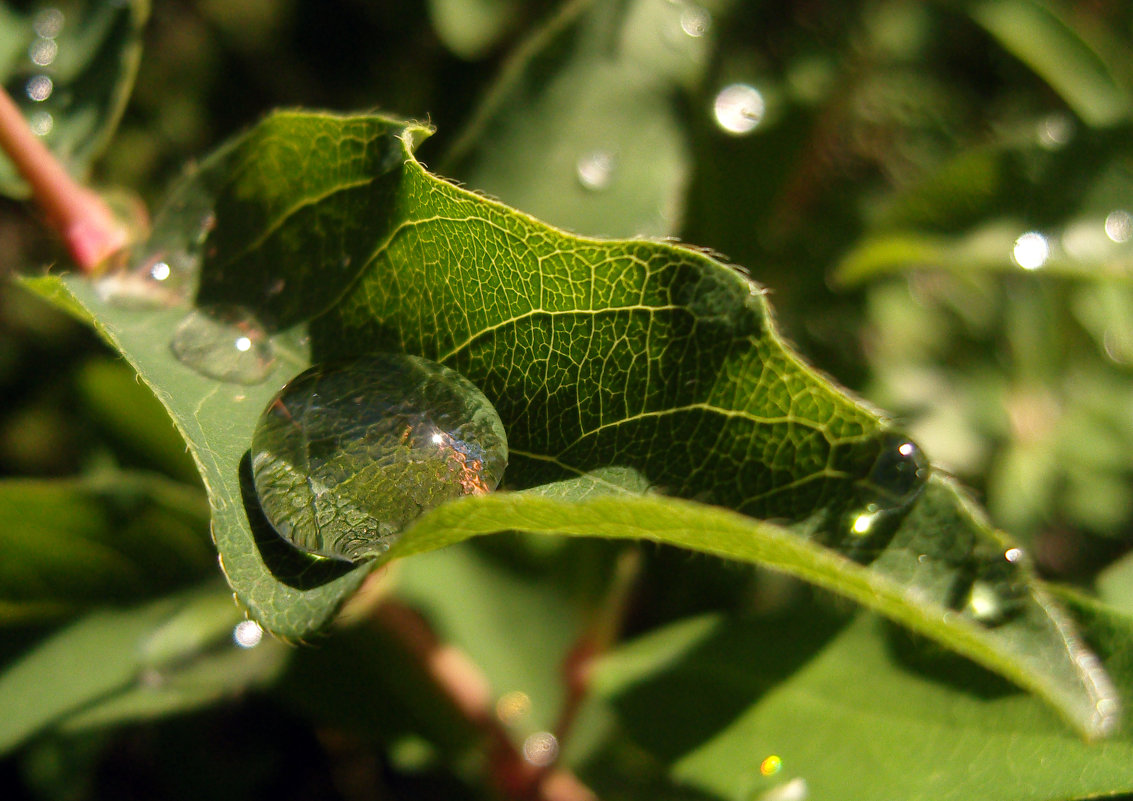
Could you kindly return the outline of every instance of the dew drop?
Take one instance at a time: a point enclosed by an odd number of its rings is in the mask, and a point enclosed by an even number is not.
[[[35,135],[42,137],[49,135],[54,128],[54,118],[52,114],[46,111],[39,109],[28,116],[28,124]]]
[[[545,767],[553,763],[558,756],[559,744],[555,735],[550,732],[543,731],[534,733],[527,737],[523,744],[523,754],[527,762],[538,767]]]
[[[231,305],[215,305],[194,309],[184,318],[175,331],[170,346],[173,355],[180,361],[203,375],[223,381],[241,384],[254,384],[263,381],[270,372],[274,361],[273,348],[264,327],[252,313],[243,307]]]
[[[51,95],[54,89],[54,83],[49,76],[40,74],[32,77],[28,80],[25,86],[25,93],[30,100],[37,102],[42,102],[47,100]]]
[[[1104,222],[1104,229],[1108,238],[1115,243],[1124,243],[1133,237],[1133,216],[1123,210],[1115,210],[1108,214]]]
[[[680,25],[685,34],[695,39],[705,35],[711,27],[712,17],[710,13],[702,7],[695,5],[687,5],[681,10]]]
[[[263,635],[263,629],[255,620],[244,620],[234,626],[233,633],[233,641],[239,647],[245,649],[250,649],[256,647],[261,642]]]
[[[300,549],[321,556],[357,561],[386,551],[401,530],[424,511],[461,496],[488,493],[498,486],[507,463],[506,435],[497,412],[481,391],[457,372],[422,358],[401,354],[375,354],[356,361],[311,367],[287,384],[265,409],[254,432],[251,453],[253,482],[265,516],[279,535]]]
[[[895,531],[896,525],[924,487],[930,471],[930,465],[917,444],[905,436],[896,432],[884,432],[874,442],[876,455],[867,473],[856,484],[854,502],[844,524],[844,534],[838,546],[851,558],[864,561],[875,557]]]
[[[959,572],[951,593],[950,606],[976,622],[988,627],[999,626],[1015,617],[1022,609],[1027,586],[1022,570],[1026,554],[1016,546],[997,552],[990,552],[985,548],[979,549],[970,556]]]
[[[47,8],[37,14],[33,21],[33,29],[38,36],[48,39],[54,39],[61,33],[65,22],[65,15],[58,8]]]
[[[1050,256],[1050,245],[1046,237],[1038,232],[1031,231],[1023,234],[1016,239],[1013,247],[1012,256],[1017,265],[1027,270],[1036,270],[1045,265]]]
[[[762,93],[754,87],[744,83],[736,83],[724,87],[715,97],[713,111],[718,126],[726,132],[738,136],[749,134],[756,129],[762,120],[766,109]]]
[[[37,66],[44,67],[51,65],[56,59],[58,52],[58,44],[54,39],[39,37],[29,46],[28,55],[29,59]]]
[[[576,164],[576,171],[579,182],[585,189],[596,192],[605,190],[611,183],[616,165],[616,156],[608,150],[596,150],[583,155]]]

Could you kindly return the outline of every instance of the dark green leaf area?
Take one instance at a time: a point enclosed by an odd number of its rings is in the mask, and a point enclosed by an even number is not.
[[[805,367],[783,347],[772,326],[761,288],[739,273],[692,250],[655,242],[579,240],[430,176],[414,161],[405,167],[398,228],[377,250],[370,266],[339,304],[311,325],[312,348],[318,361],[379,350],[414,352],[452,367],[475,382],[495,405],[507,429],[512,461],[504,483],[518,489],[613,465],[634,468],[665,492],[723,505],[763,518],[800,519],[825,506],[849,500],[850,482],[865,477],[880,454],[879,421]]]
[[[332,117],[328,115],[279,113],[268,118],[231,146],[209,170],[227,177],[216,190],[214,225],[205,244],[206,262],[198,293],[198,304],[231,303],[255,308],[265,322],[276,328],[286,328],[327,309],[366,266],[375,243],[396,220],[392,207],[399,187],[405,151],[399,136],[424,137],[427,129],[385,119]]]

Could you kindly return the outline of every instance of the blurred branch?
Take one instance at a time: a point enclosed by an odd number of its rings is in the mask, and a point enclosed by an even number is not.
[[[0,147],[12,161],[20,174],[30,185],[36,200],[47,216],[48,224],[60,234],[76,264],[85,271],[90,271],[127,243],[127,229],[116,218],[98,195],[75,181],[31,129],[8,93],[0,87]]]

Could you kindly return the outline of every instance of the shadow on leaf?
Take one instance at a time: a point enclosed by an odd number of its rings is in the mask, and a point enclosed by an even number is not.
[[[292,546],[279,536],[265,516],[254,487],[249,450],[240,461],[239,476],[242,497],[254,543],[265,566],[276,580],[299,590],[312,590],[342,577],[359,566],[347,562],[309,555]]]

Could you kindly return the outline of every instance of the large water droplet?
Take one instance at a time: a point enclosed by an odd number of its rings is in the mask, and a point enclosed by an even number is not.
[[[254,434],[251,455],[253,482],[266,518],[283,538],[309,553],[355,561],[384,552],[405,526],[425,511],[458,496],[489,493],[498,486],[507,463],[506,432],[493,406],[477,387],[455,371],[422,358],[401,354],[376,354],[351,362],[313,367],[293,379],[264,410]]]
[[[205,376],[232,383],[251,384],[262,382],[270,372],[274,361],[273,348],[264,327],[251,312],[241,306],[218,305],[196,308],[184,318],[175,331],[170,346],[175,358]]]
[[[919,446],[909,438],[896,432],[884,432],[874,442],[876,456],[866,475],[856,483],[853,505],[844,523],[844,533],[837,546],[852,558],[865,561],[875,557],[893,535],[900,520],[924,487],[931,468]]]

